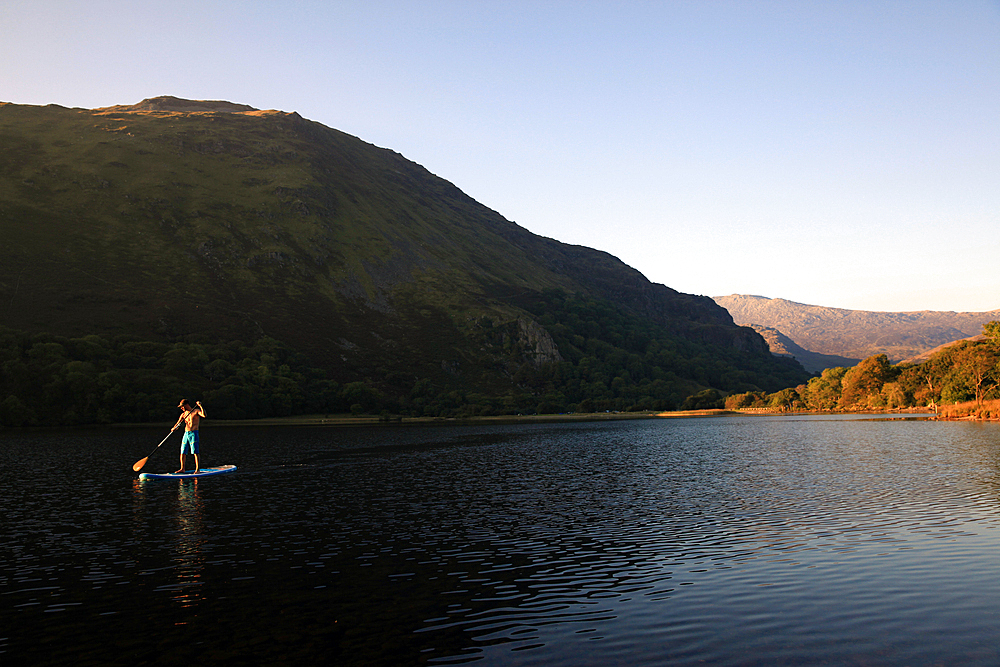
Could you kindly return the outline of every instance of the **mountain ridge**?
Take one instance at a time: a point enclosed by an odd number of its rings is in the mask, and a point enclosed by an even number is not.
[[[260,110],[249,105],[234,103],[222,100],[193,100],[168,96],[160,96],[145,99],[134,105],[119,105],[94,109],[92,111],[102,113],[129,112],[145,112],[152,111],[192,113],[197,112],[222,112],[235,113],[260,112]],[[286,113],[273,111],[270,113]]]
[[[1000,310],[979,312],[928,311],[889,312],[852,310],[804,304],[778,298],[735,294],[712,298],[728,310],[737,324],[746,326],[757,325],[778,330],[802,348],[813,353],[838,356],[850,359],[863,359],[876,354],[886,354],[893,363],[916,358],[937,347],[980,334],[984,323],[1000,319]]]

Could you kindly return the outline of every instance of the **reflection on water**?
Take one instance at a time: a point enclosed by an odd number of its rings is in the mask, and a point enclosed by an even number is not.
[[[8,496],[0,539],[0,662],[119,664],[154,662],[167,653],[176,661],[290,662],[382,665],[463,663],[563,666],[594,665],[777,664],[1000,665],[1000,559],[1000,426],[887,420],[758,417],[596,424],[384,429],[219,429],[213,433],[213,454],[240,464],[240,474],[196,480],[140,482],[108,473],[107,460],[134,461],[126,435],[67,434],[60,442],[43,434],[21,441],[0,436],[1,482]],[[81,483],[57,487],[37,470],[58,460],[74,467]]]
[[[172,548],[172,564],[173,580],[158,586],[155,590],[171,592],[171,601],[179,604],[180,608],[195,607],[203,598],[199,591],[202,581],[205,559],[202,549],[206,536],[202,511],[202,502],[199,495],[199,479],[185,479],[174,481],[137,480],[133,482],[133,501],[134,523],[141,535],[149,534],[146,512],[146,495],[151,486],[162,487],[167,486],[176,487],[176,503],[171,512],[174,525],[166,538]],[[157,511],[163,510],[158,506]]]
[[[205,539],[200,500],[198,493],[199,479],[179,480],[177,492],[177,503],[176,558],[177,562],[175,592],[172,599],[183,607],[195,606],[201,599],[199,589],[202,570],[204,569],[204,557],[200,551]]]

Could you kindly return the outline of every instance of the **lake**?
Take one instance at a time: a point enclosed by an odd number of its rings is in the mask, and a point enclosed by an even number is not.
[[[0,432],[0,482],[4,504],[0,526],[0,665],[314,664],[361,665],[766,665],[997,665],[1000,653],[1000,425],[833,416],[728,417],[555,424],[355,428],[225,427],[202,423],[203,466],[237,463],[237,473],[188,481],[138,481],[131,469],[167,432],[150,428]],[[175,433],[143,471],[175,470],[179,438]]]

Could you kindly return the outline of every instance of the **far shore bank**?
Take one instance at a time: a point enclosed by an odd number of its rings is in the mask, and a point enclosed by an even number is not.
[[[692,411],[687,413],[662,413],[648,412],[626,413],[576,413],[541,415],[509,415],[441,418],[437,417],[424,417],[333,414],[335,415],[310,415],[240,420],[211,419],[207,418],[205,422],[214,426],[336,426],[409,425],[488,424],[545,423],[603,421],[612,421],[656,418],[664,414],[687,416],[702,416],[709,411]],[[115,424],[116,427],[129,427],[147,426],[151,424]]]
[[[445,418],[365,415],[305,415],[285,417],[241,420],[206,419],[206,423],[212,426],[235,427],[258,426],[295,426],[308,427],[327,426],[336,427],[402,425],[466,425],[588,422],[656,419],[698,418],[728,416],[796,416],[830,414],[835,415],[858,414],[936,417],[931,409],[913,409],[901,411],[842,412],[838,411],[801,411],[703,409],[699,410],[675,411],[576,413],[537,415],[507,415]],[[111,426],[126,428],[163,426],[165,424],[154,424],[120,423]]]

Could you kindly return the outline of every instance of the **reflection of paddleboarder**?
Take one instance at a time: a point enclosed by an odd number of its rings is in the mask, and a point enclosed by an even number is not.
[[[184,472],[187,452],[193,454],[195,462],[195,473],[199,472],[200,468],[199,459],[199,426],[200,418],[206,418],[206,413],[200,402],[196,400],[197,409],[192,409],[190,405],[186,399],[182,399],[178,406],[183,411],[177,422],[171,430],[171,432],[177,429],[183,421],[185,425],[185,430],[180,449],[180,468],[177,473]]]

